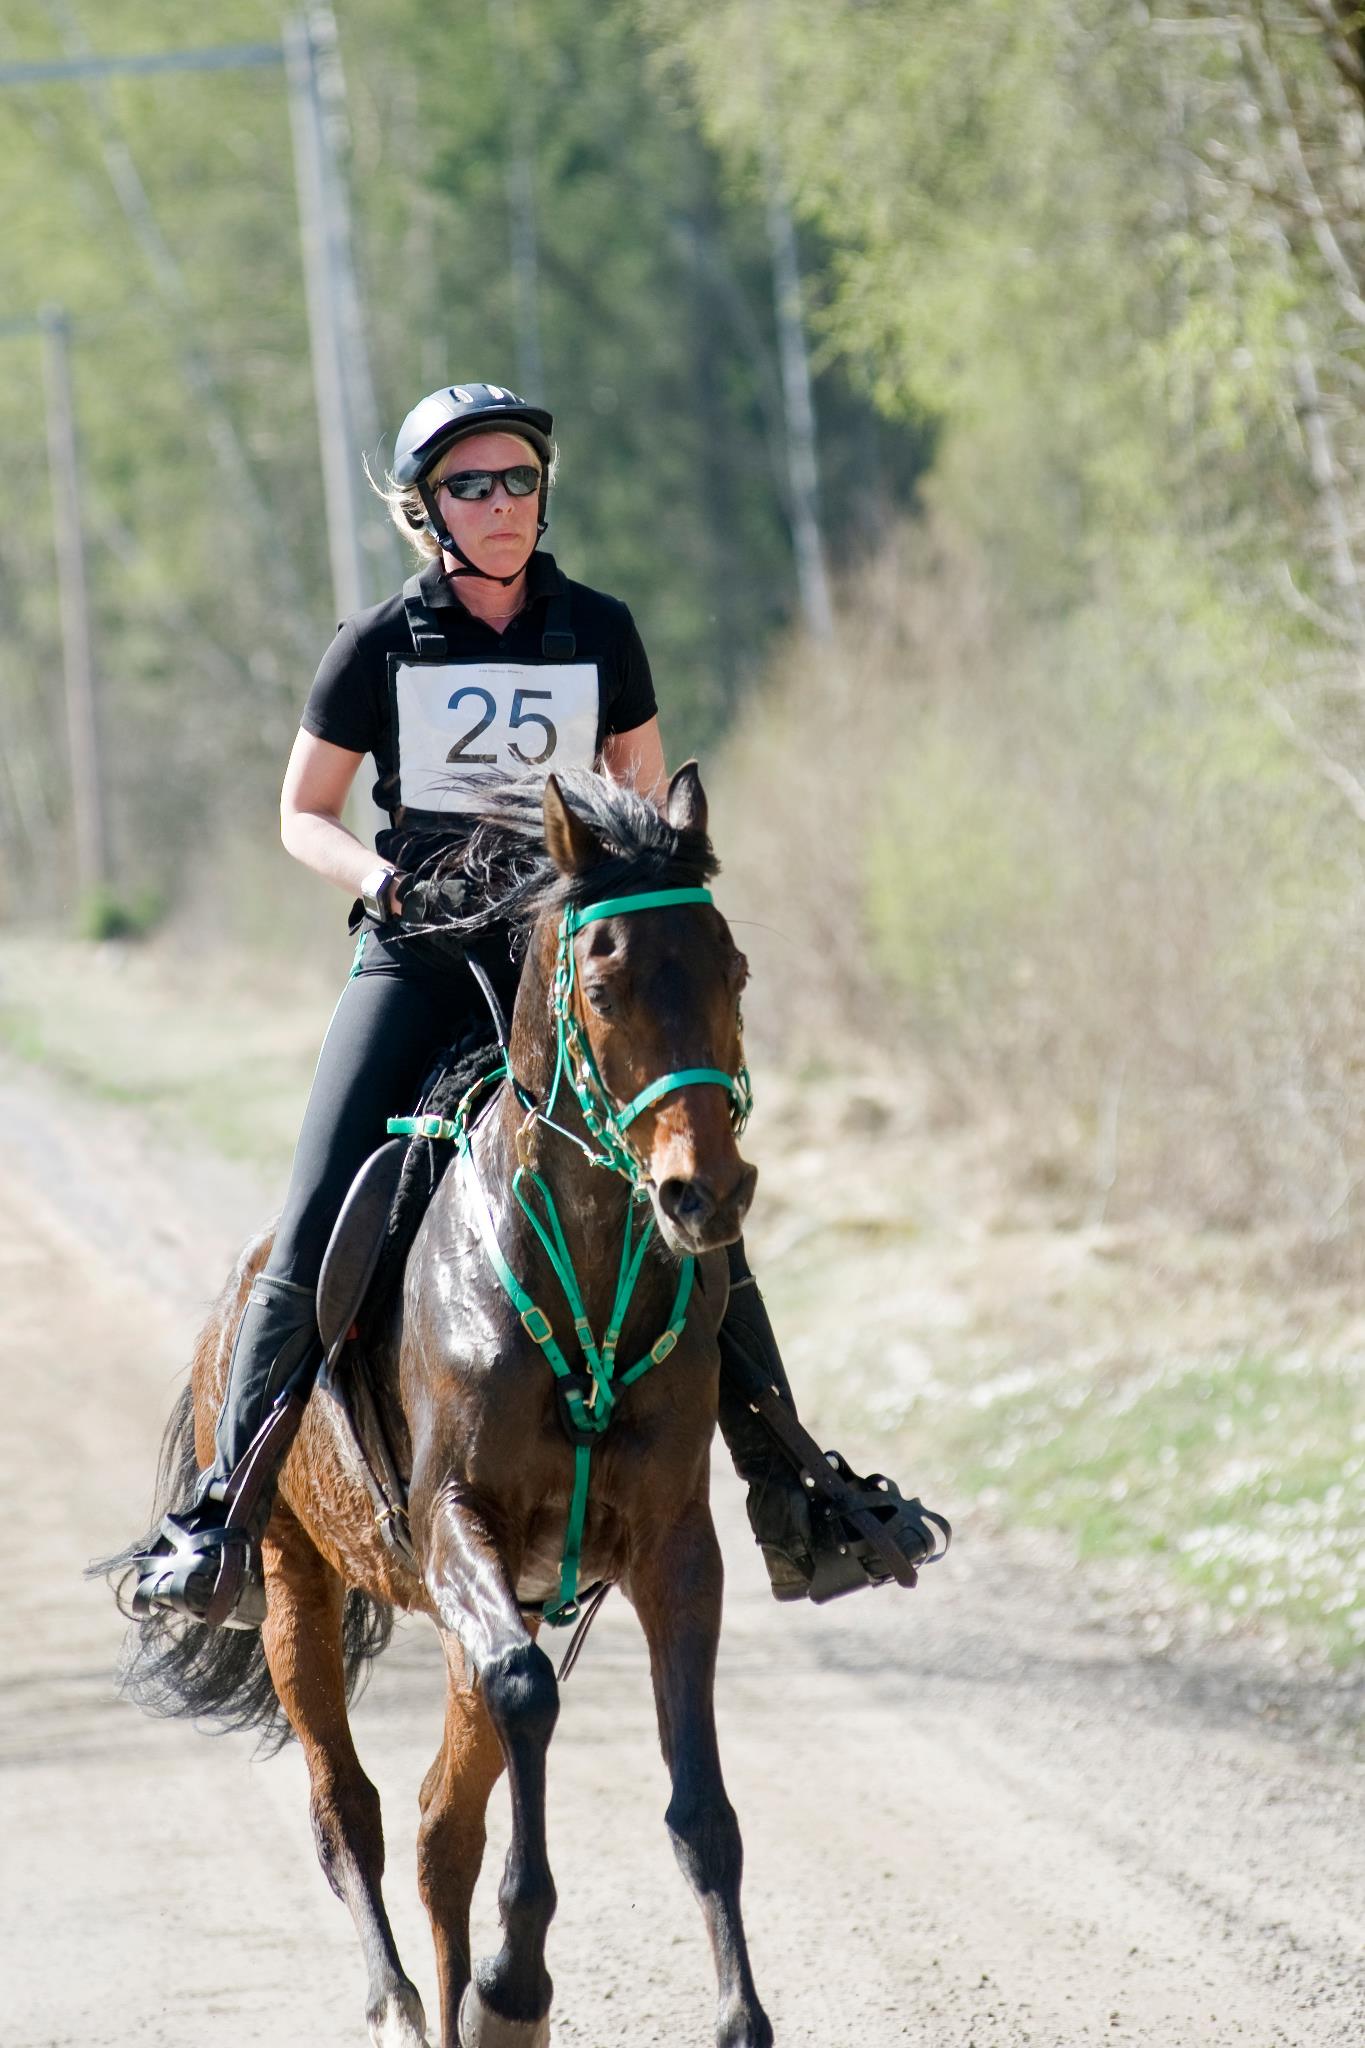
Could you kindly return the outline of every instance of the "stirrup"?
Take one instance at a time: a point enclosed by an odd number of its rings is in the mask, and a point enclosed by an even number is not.
[[[750,1514],[775,1598],[782,1603],[807,1598],[817,1605],[866,1585],[897,1583],[908,1588],[915,1586],[920,1568],[944,1554],[951,1532],[947,1521],[915,1500],[906,1501],[894,1483],[877,1473],[860,1480],[837,1452],[827,1452],[824,1460],[843,1485],[843,1499],[837,1505],[833,1493],[822,1501],[806,1497],[795,1473],[788,1482],[793,1494],[809,1509],[809,1535],[802,1539],[792,1515]]]
[[[760,1416],[795,1469],[794,1481],[804,1490],[810,1510],[811,1542],[809,1555],[795,1555],[778,1542],[776,1558],[763,1543],[775,1597],[786,1600],[807,1596],[817,1605],[864,1585],[893,1581],[907,1589],[916,1586],[919,1570],[945,1555],[953,1534],[946,1518],[923,1507],[917,1498],[906,1500],[895,1483],[877,1472],[860,1479],[837,1451],[823,1452],[772,1384],[755,1392],[750,1409]]]
[[[943,1516],[924,1508],[918,1498],[905,1499],[896,1483],[878,1472],[859,1478],[837,1451],[827,1451],[824,1462],[846,1489],[842,1502],[833,1497],[812,1506],[812,1576],[807,1597],[816,1605],[866,1584],[879,1585],[894,1582],[906,1588],[915,1587],[920,1569],[944,1556],[951,1540],[951,1526]]]
[[[158,1611],[172,1611],[204,1625],[259,1629],[266,1616],[266,1595],[258,1548],[244,1528],[200,1523],[198,1510],[184,1516],[169,1513],[163,1518],[154,1548],[133,1561],[138,1575],[131,1599],[133,1615],[143,1621]]]

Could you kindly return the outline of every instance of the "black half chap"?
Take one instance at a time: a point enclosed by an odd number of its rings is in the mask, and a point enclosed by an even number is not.
[[[358,965],[344,988],[321,1049],[296,1148],[289,1183],[265,1273],[314,1290],[337,1214],[359,1167],[385,1139],[387,1118],[408,1113],[439,1051],[492,1030],[483,993],[463,960],[440,957],[433,941],[398,939],[379,932],[367,934]],[[480,944],[478,955],[509,1014],[517,976],[504,942],[490,939]]]

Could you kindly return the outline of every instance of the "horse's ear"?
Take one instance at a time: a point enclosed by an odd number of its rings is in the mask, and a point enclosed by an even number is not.
[[[570,807],[554,774],[550,773],[546,780],[543,803],[544,833],[546,849],[556,868],[566,876],[578,875],[600,855],[599,844],[590,827],[583,822]]]
[[[708,828],[708,807],[696,760],[691,760],[680,767],[670,780],[665,807],[667,820],[674,829],[698,832],[705,836]]]

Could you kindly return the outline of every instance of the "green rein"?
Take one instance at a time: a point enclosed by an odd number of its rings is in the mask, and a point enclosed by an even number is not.
[[[452,1119],[429,1116],[392,1118],[388,1132],[455,1143],[464,1183],[490,1264],[527,1333],[544,1354],[556,1381],[575,1458],[574,1481],[561,1564],[558,1599],[543,1603],[542,1619],[552,1627],[572,1623],[579,1615],[578,1581],[593,1447],[612,1421],[618,1394],[671,1354],[682,1335],[695,1277],[695,1259],[683,1258],[668,1324],[637,1362],[618,1373],[615,1353],[655,1225],[651,1213],[636,1236],[634,1207],[649,1202],[646,1169],[626,1133],[638,1115],[667,1094],[699,1082],[721,1086],[730,1094],[735,1132],[742,1132],[753,1104],[750,1077],[742,1063],[737,1076],[716,1068],[691,1068],[661,1076],[619,1108],[608,1093],[573,1004],[575,980],[574,936],[590,922],[639,910],[714,902],[705,888],[680,888],[636,893],[565,911],[559,925],[553,995],[557,1058],[550,1095],[543,1110],[518,1086],[505,1057],[466,1092]],[[536,1121],[580,1146],[591,1163],[622,1174],[632,1185],[613,1302],[600,1346],[591,1327],[551,1189],[526,1158],[525,1138]],[[485,1091],[503,1079],[510,1081],[528,1114],[518,1140],[519,1163],[511,1189],[550,1261],[569,1311],[585,1369],[574,1371],[556,1339],[550,1318],[517,1278],[502,1251],[473,1153],[470,1125],[474,1104]],[[590,1143],[554,1121],[553,1114],[566,1077],[576,1097]]]

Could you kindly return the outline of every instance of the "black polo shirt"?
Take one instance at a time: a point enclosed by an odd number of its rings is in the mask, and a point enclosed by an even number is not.
[[[609,735],[631,731],[656,715],[657,706],[648,660],[628,607],[612,597],[565,578],[550,555],[537,550],[527,566],[527,604],[501,635],[468,611],[455,595],[438,557],[420,574],[422,599],[441,624],[449,661],[545,666],[541,645],[549,599],[560,594],[567,596],[575,662],[597,667],[597,755]],[[373,755],[377,772],[374,803],[389,814],[393,831],[379,833],[376,843],[382,858],[411,857],[414,826],[425,840],[432,825],[428,817],[405,809],[399,801],[398,750],[389,656],[413,659],[413,643],[401,593],[343,622],[321,663],[300,719],[304,730],[343,749]],[[460,837],[460,819],[452,817],[440,830],[447,841]]]

